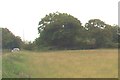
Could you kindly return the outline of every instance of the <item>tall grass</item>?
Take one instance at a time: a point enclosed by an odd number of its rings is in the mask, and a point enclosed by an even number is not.
[[[25,54],[23,53],[25,52],[20,52],[14,53],[8,52],[10,53],[5,53],[7,54],[3,55],[2,60],[2,69],[3,73],[2,77],[5,78],[16,78],[27,77],[30,75],[27,75],[27,67],[28,67],[25,62],[27,61],[27,58]]]
[[[4,55],[3,58],[3,77],[23,77],[42,78],[117,78],[118,76],[118,54],[117,49],[100,49],[96,50],[73,50],[55,51],[36,52],[22,52],[19,54],[12,54]]]

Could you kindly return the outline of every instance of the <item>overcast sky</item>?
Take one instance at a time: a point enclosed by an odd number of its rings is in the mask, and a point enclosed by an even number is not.
[[[11,31],[17,36],[19,36],[23,39],[24,38],[25,40],[32,41],[36,38],[38,37],[38,29],[37,31],[39,21],[47,14],[58,11],[58,12],[67,13],[72,15],[80,20],[83,24],[84,25],[88,20],[93,19],[100,19],[106,23],[111,24],[111,25],[118,24],[118,1],[120,0],[0,0],[0,27],[5,27],[9,29]]]

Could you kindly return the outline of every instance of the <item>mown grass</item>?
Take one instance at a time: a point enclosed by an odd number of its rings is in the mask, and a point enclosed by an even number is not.
[[[118,54],[117,49],[100,49],[98,50],[69,50],[59,51],[33,52],[29,52],[23,51],[25,52],[20,52],[20,54],[15,53],[11,54],[8,53],[8,54],[3,55],[3,77],[22,77],[41,78],[117,78],[118,76]]]

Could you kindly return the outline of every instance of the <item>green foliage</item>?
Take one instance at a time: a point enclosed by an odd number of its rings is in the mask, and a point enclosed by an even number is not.
[[[98,19],[92,19],[88,21],[89,22],[85,24],[85,28],[89,31],[86,32],[90,35],[88,35],[89,37],[90,38],[95,40],[95,46],[94,47],[96,48],[107,47],[111,45],[112,46],[113,45],[114,47],[114,42],[117,42],[118,37],[117,39],[118,34],[117,36],[117,30],[118,26],[113,26],[109,25]]]
[[[19,36],[16,36],[10,31],[6,28],[2,28],[2,48],[5,49],[11,49],[15,47],[19,47],[20,49],[22,42],[22,41]]]
[[[23,49],[26,50],[35,50],[36,46],[34,42],[30,42],[26,43],[24,42],[22,46]]]
[[[75,18],[72,16],[65,13],[60,13],[56,12],[58,13],[52,13],[54,14],[50,13],[50,14],[45,16],[39,23],[40,28],[39,26],[38,30],[40,34],[40,38],[37,39],[41,40],[41,44],[42,42],[45,46],[46,44],[49,45],[60,47],[70,47],[74,46],[76,42],[76,38],[79,36],[79,32],[83,27],[81,25],[80,21],[76,18]],[[39,42],[38,44],[40,44]]]
[[[35,43],[39,49],[43,47],[48,46],[48,47],[53,46],[59,49],[80,49],[97,48],[113,47],[117,47],[118,41],[119,38],[117,32],[118,34],[118,29],[120,30],[119,26],[116,25],[112,26],[108,24],[107,24],[99,19],[92,19],[88,21],[89,22],[84,25],[86,26],[82,26],[80,21],[76,18],[71,15],[65,14],[67,13],[61,13],[57,12],[55,13],[51,13],[43,18],[41,20],[39,23],[38,31],[40,35],[35,41]]]
[[[51,13],[47,15],[43,18],[41,20],[39,23],[38,32],[39,33],[39,37],[34,40],[36,41],[27,43],[25,43],[19,38],[21,37],[16,36],[10,31],[6,28],[0,28],[0,32],[2,29],[2,41],[3,45],[2,48],[6,50],[7,48],[7,50],[11,49],[15,47],[20,47],[26,50],[32,50],[39,49],[44,50],[69,49],[83,49],[100,48],[117,48],[119,44],[118,44],[120,41],[119,36],[120,38],[120,28],[118,25],[114,25],[112,26],[99,19],[90,19],[83,27],[82,24],[78,19],[71,15],[66,13],[61,13],[57,12],[55,13]]]

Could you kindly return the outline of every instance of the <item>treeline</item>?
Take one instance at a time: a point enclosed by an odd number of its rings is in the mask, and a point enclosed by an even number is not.
[[[63,49],[88,49],[105,48],[116,48],[118,47],[119,39],[119,33],[120,27],[117,25],[111,25],[107,24],[101,20],[99,19],[92,19],[88,21],[85,25],[82,25],[81,21],[76,18],[75,17],[71,15],[66,13],[61,13],[57,12],[55,13],[51,13],[47,15],[39,21],[39,28],[38,26],[39,37],[37,38],[32,42],[27,43],[27,44],[20,39],[20,37],[16,36],[15,36],[6,28],[2,28],[2,37],[3,49],[10,49],[14,47],[18,47],[29,50],[46,50]]]
[[[82,25],[82,24],[78,19],[71,15],[66,13],[61,13],[57,12],[55,13],[51,13],[43,18],[41,20],[39,23],[38,31],[40,35],[39,38],[36,39],[34,43],[36,44],[39,49],[40,49],[47,46],[49,50],[50,49],[87,49],[104,48],[117,48],[118,46],[118,32],[120,29],[120,27],[117,25],[112,26],[108,24],[107,24],[99,19],[92,19],[88,21],[85,25]]]

